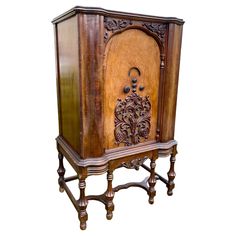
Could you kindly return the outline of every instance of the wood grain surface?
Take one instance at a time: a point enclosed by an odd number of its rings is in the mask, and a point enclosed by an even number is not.
[[[60,121],[62,135],[70,144],[76,151],[80,153],[80,132],[81,128],[80,111],[80,102],[79,79],[79,61],[78,46],[79,48],[78,36],[77,17],[75,16],[57,25],[58,56],[58,78],[59,82],[58,85],[59,87],[58,92],[60,107],[59,114],[61,122]]]
[[[114,111],[116,104],[118,98],[125,99],[127,95],[132,93],[132,84],[131,79],[135,75],[137,79],[137,92],[141,97],[149,96],[151,103],[151,128],[149,137],[146,141],[155,140],[157,120],[158,100],[158,94],[160,70],[160,53],[158,45],[154,39],[142,31],[137,29],[130,29],[112,37],[106,47],[104,65],[104,149],[110,149],[118,147],[115,143],[114,134]],[[125,86],[131,87],[130,92],[128,94],[123,91]],[[129,75],[130,68],[136,67],[140,71],[140,75],[132,69]],[[139,91],[139,86],[144,86],[144,91]],[[121,147],[124,144],[120,144]]]
[[[180,54],[181,50],[182,32],[182,24],[181,26],[174,24],[169,24],[169,33],[168,48],[167,57],[166,76],[164,86],[164,99],[163,97],[164,102],[163,117],[162,134],[161,141],[164,142],[169,140],[174,139],[175,121],[176,110],[177,98],[178,82],[179,76]]]

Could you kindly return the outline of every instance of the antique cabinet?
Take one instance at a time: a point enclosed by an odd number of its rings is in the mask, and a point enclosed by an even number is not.
[[[53,20],[55,31],[57,83],[59,126],[59,135],[56,140],[59,160],[59,166],[58,170],[60,191],[65,190],[78,212],[81,229],[85,229],[88,216],[86,209],[89,200],[98,200],[104,204],[107,212],[107,219],[111,219],[114,208],[113,199],[116,191],[134,186],[143,188],[148,193],[150,205],[154,202],[156,180],[160,180],[166,185],[168,195],[172,195],[175,175],[174,167],[177,143],[174,138],[175,117],[181,43],[183,20],[170,17],[160,17],[112,11],[99,8],[75,7]],[[148,171],[149,175],[142,183],[129,183],[115,187],[112,186],[113,173],[118,167],[134,168],[138,170],[140,166]],[[103,195],[86,196],[86,178],[91,175],[98,175],[107,173],[107,188]],[[166,179],[155,172],[157,158],[170,156],[170,168]],[[72,194],[66,183],[75,179],[79,180],[80,195],[78,201]],[[64,156],[76,172],[75,176],[65,177],[65,169],[63,163]],[[148,158],[150,162],[150,168],[144,163]]]

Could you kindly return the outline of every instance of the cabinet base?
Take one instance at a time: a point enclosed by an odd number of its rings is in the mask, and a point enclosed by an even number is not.
[[[88,217],[86,209],[89,201],[94,200],[102,202],[105,206],[107,219],[111,220],[113,216],[113,212],[115,207],[113,201],[116,192],[132,187],[138,187],[144,189],[147,193],[149,197],[148,202],[153,205],[156,193],[155,186],[158,179],[165,184],[167,188],[167,193],[170,197],[173,194],[175,174],[174,168],[175,162],[175,157],[177,153],[177,143],[174,139],[166,143],[152,143],[145,146],[138,146],[134,148],[125,150],[118,150],[114,153],[108,153],[104,156],[100,158],[95,158],[81,159],[67,143],[59,136],[57,139],[58,157],[59,161],[59,167],[57,171],[59,176],[58,182],[60,187],[60,192],[66,192],[77,211],[80,222],[80,229],[85,230],[87,226],[86,224]],[[151,174],[141,182],[132,182],[112,187],[113,177],[113,172],[117,169],[123,167],[138,170],[141,166]],[[91,175],[99,175],[107,172],[107,189],[102,195],[92,195],[86,196],[85,189],[86,191],[86,178]],[[170,156],[170,168],[167,174],[168,180],[155,172],[156,160],[161,156]],[[67,184],[68,181],[79,180],[78,186],[80,191],[80,196],[78,200],[74,197]],[[64,177],[66,171],[63,164],[64,156],[74,169],[78,175],[68,177]],[[143,163],[148,159],[150,159],[150,167],[149,167]]]
[[[131,187],[137,187],[141,188],[145,190],[149,196],[149,203],[152,204],[154,203],[154,197],[156,193],[154,187],[157,180],[159,180],[164,183],[167,187],[168,191],[167,192],[169,196],[173,193],[172,191],[174,187],[174,183],[173,181],[175,176],[173,159],[177,152],[176,150],[176,146],[174,146],[171,156],[171,166],[168,175],[169,179],[168,180],[163,177],[154,171],[155,165],[155,158],[151,163],[150,168],[143,163],[139,166],[151,173],[150,177],[146,177],[143,181],[139,182],[131,182],[113,187],[112,186],[112,182],[113,176],[112,172],[108,172],[107,176],[108,184],[108,188],[103,194],[99,195],[91,195],[85,196],[85,180],[81,180],[78,175],[63,178],[65,177],[59,174],[59,179],[60,193],[65,191],[73,204],[78,213],[80,221],[80,228],[85,231],[86,227],[86,222],[88,217],[86,210],[87,205],[89,200],[95,200],[100,202],[104,204],[107,211],[106,218],[111,221],[113,215],[114,205],[112,201],[114,197],[115,193],[123,189],[127,189]],[[76,199],[68,187],[67,182],[73,181],[75,180],[79,180],[80,193],[80,197],[77,201]],[[59,160],[59,168],[64,169],[63,163],[60,155],[59,154],[60,159]],[[64,170],[63,174],[66,172]]]

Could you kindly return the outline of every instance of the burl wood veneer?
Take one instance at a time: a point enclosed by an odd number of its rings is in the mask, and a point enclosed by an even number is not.
[[[59,160],[59,166],[58,170],[60,191],[65,190],[78,212],[81,229],[85,229],[88,216],[86,209],[89,200],[97,200],[105,204],[108,219],[112,218],[114,207],[113,200],[115,192],[132,186],[144,188],[149,196],[149,203],[153,204],[156,193],[155,188],[156,181],[160,180],[166,184],[168,195],[172,195],[175,175],[174,167],[177,143],[174,139],[176,105],[181,43],[183,20],[170,17],[160,17],[111,11],[98,8],[76,7],[54,19],[56,54],[57,84],[59,124],[59,135],[56,140]],[[139,169],[140,166],[151,173],[143,182],[129,183],[115,187],[112,186],[113,172],[118,168],[122,167]],[[107,172],[107,188],[104,194],[89,196],[85,194],[86,178],[91,175],[99,175]],[[156,161],[158,157],[166,157],[170,155],[170,168],[167,180],[155,172]],[[76,200],[67,186],[66,182],[79,179],[80,198]],[[65,169],[63,165],[64,156],[77,173],[74,177],[64,177]],[[150,158],[150,168],[143,163]]]

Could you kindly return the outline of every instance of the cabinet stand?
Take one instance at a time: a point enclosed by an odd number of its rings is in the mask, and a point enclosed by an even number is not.
[[[157,151],[153,153],[152,157],[150,159],[150,168],[142,162],[139,166],[151,173],[150,176],[145,178],[142,182],[131,182],[124,184],[119,185],[115,187],[112,187],[113,175],[113,170],[107,170],[107,190],[103,194],[99,195],[85,195],[86,181],[85,182],[86,177],[81,177],[77,175],[72,176],[68,177],[64,177],[65,169],[63,163],[63,154],[59,152],[58,156],[59,160],[59,164],[58,173],[59,177],[58,181],[59,185],[59,191],[64,193],[64,189],[73,204],[78,213],[80,222],[80,228],[85,231],[86,227],[86,223],[88,216],[86,209],[89,200],[95,200],[100,202],[104,204],[107,212],[106,217],[109,220],[111,220],[113,216],[114,206],[113,200],[115,193],[123,189],[127,189],[131,187],[137,187],[141,188],[145,190],[149,196],[149,203],[152,204],[154,203],[154,198],[156,194],[155,185],[158,179],[166,185],[168,190],[167,193],[169,196],[173,194],[174,182],[175,174],[174,170],[175,156],[177,153],[177,145],[174,145],[172,149],[170,160],[170,169],[168,173],[168,180],[155,172],[156,161],[158,157]],[[73,181],[78,179],[79,181],[80,196],[78,200],[74,197],[67,184],[67,182]],[[138,170],[139,170],[138,164],[135,169]],[[124,166],[127,168],[132,168],[130,167]]]

